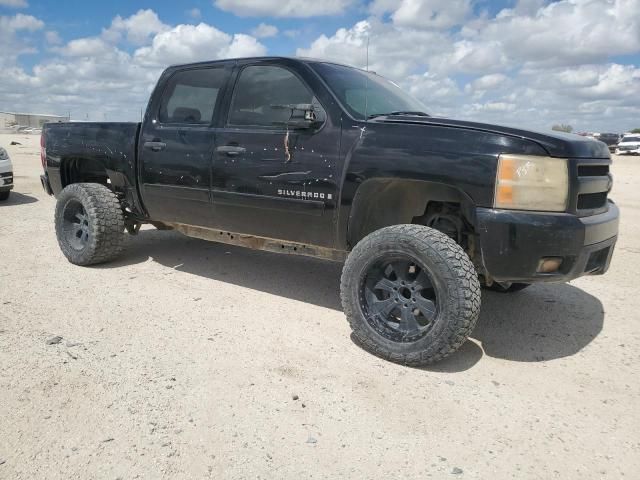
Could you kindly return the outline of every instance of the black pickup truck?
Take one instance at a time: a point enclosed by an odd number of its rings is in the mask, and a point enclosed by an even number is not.
[[[59,244],[68,261],[82,266],[108,261],[121,253],[125,229],[135,235],[144,222],[199,238],[277,252],[307,255],[345,263],[340,287],[343,307],[357,340],[368,350],[391,360],[414,365],[432,363],[455,351],[472,331],[480,310],[480,286],[504,292],[515,292],[534,282],[564,282],[583,275],[602,274],[607,270],[617,237],[619,209],[607,197],[612,185],[609,151],[606,144],[568,134],[536,132],[429,116],[426,107],[380,76],[351,67],[315,60],[270,57],[216,61],[170,67],[162,74],[152,94],[142,123],[48,123],[42,133],[43,188],[56,196],[55,226]]]

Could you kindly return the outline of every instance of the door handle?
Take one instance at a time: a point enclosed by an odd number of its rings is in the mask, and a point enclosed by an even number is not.
[[[144,148],[147,148],[152,150],[153,151],[160,151],[166,148],[166,143],[157,141],[151,141],[149,142],[145,142],[144,144]]]
[[[216,148],[216,152],[220,153],[224,153],[228,156],[236,156],[247,151],[244,147],[230,145],[226,145],[224,146],[220,146]]]

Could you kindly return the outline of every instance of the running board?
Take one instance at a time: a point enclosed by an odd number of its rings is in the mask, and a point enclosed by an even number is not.
[[[348,252],[329,248],[292,242],[287,242],[280,240],[257,236],[236,233],[179,223],[164,223],[165,225],[174,229],[182,233],[187,236],[215,242],[239,246],[257,250],[261,250],[278,253],[308,256],[338,262],[344,262]]]

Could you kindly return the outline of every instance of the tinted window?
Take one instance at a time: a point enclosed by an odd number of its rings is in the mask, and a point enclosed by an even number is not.
[[[229,115],[229,123],[235,125],[272,126],[285,124],[291,116],[291,110],[279,107],[292,104],[309,104],[314,103],[313,95],[301,81],[294,74],[287,70],[276,66],[250,66],[242,70],[235,89],[233,100]]]
[[[403,91],[394,83],[376,74],[349,67],[324,63],[317,63],[311,65],[326,82],[341,102],[355,118],[363,119],[367,116],[400,111],[417,111],[426,113],[427,107],[419,101]]]
[[[204,69],[183,71],[177,73],[171,77],[162,99],[159,118],[161,123],[204,124],[210,124],[212,120],[215,106],[219,91],[223,87],[229,72],[223,68]]]

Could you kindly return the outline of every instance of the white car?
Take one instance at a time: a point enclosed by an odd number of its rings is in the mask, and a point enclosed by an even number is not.
[[[636,135],[625,135],[618,144],[615,153],[618,155],[623,155],[627,154],[636,155],[640,155],[640,134]]]
[[[8,199],[10,194],[11,189],[13,189],[13,168],[12,163],[9,156],[7,152],[4,148],[0,147],[0,201],[4,201]]]

